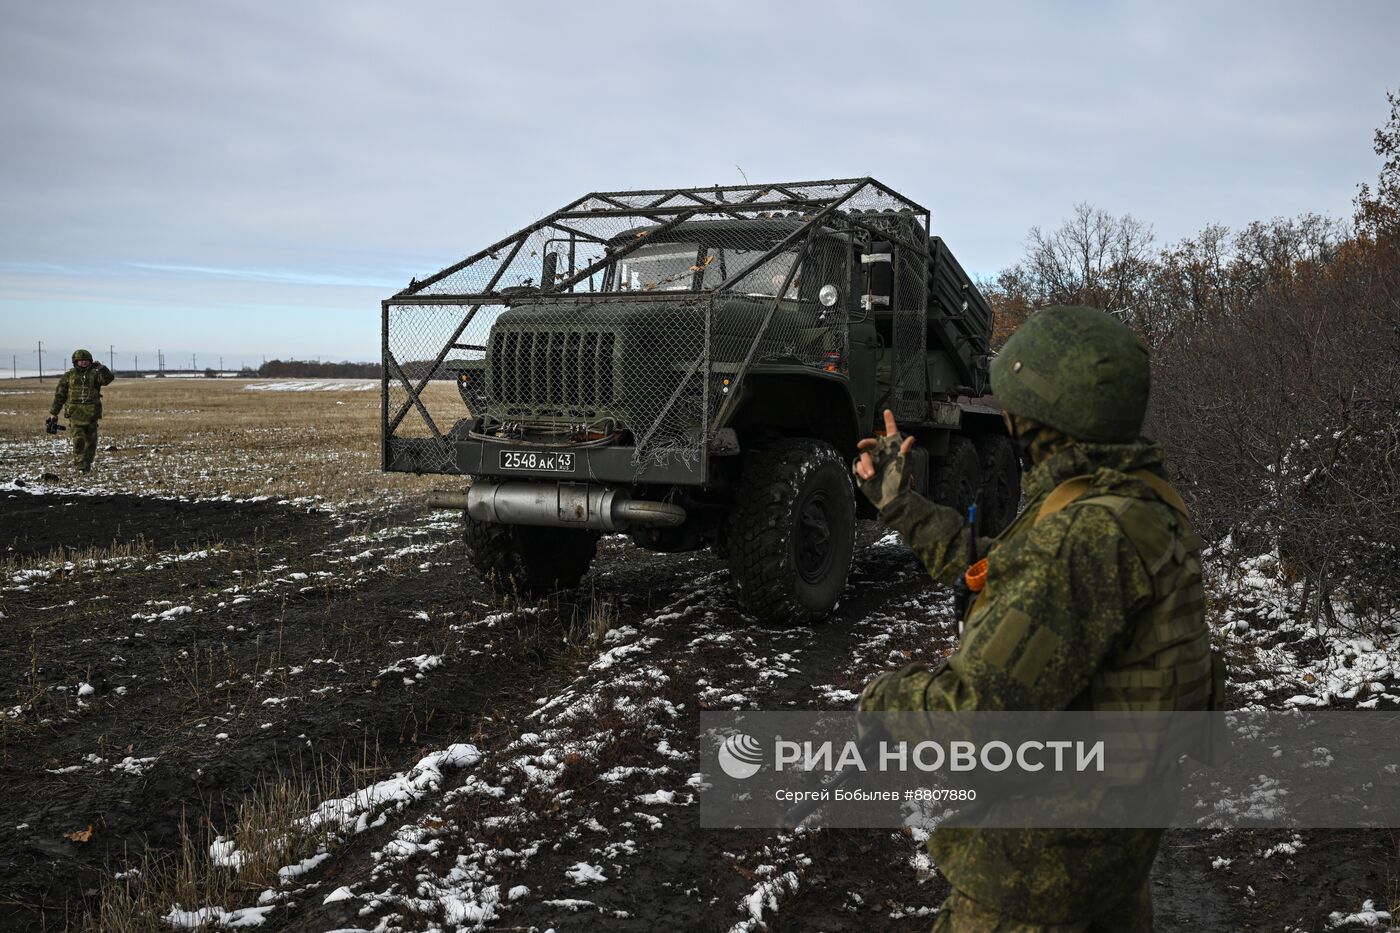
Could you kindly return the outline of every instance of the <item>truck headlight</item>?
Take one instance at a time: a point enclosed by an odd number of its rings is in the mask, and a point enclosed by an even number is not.
[[[818,296],[820,304],[824,307],[830,308],[837,304],[839,297],[839,290],[835,285],[827,284],[820,289]]]

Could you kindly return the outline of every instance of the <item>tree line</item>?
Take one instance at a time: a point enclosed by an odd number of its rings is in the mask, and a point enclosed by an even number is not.
[[[1383,164],[1377,182],[1360,184],[1350,219],[1309,214],[1252,223],[1236,231],[1214,223],[1180,242],[1158,247],[1149,223],[1082,204],[1055,230],[1031,229],[1022,259],[982,285],[995,311],[997,345],[1037,308],[1053,304],[1083,304],[1110,310],[1134,328],[1153,353],[1153,395],[1147,431],[1166,446],[1169,467],[1202,532],[1231,554],[1277,553],[1283,573],[1303,582],[1303,610],[1338,625],[1340,605],[1374,633],[1376,624],[1400,621],[1400,283],[1400,95],[1388,94],[1389,118],[1375,133],[1374,147]]]
[[[381,367],[378,363],[340,361],[338,362],[305,361],[291,360],[284,361],[275,359],[263,363],[257,370],[257,376],[272,378],[333,378],[380,379]]]

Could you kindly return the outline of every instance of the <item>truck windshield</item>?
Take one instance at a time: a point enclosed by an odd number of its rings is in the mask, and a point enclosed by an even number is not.
[[[715,287],[762,256],[765,251],[723,247],[701,247],[699,243],[673,242],[644,246],[620,261],[612,291],[690,291]],[[785,251],[764,262],[737,284],[736,291],[750,296],[775,297],[796,260],[796,253]],[[793,276],[784,298],[797,299],[801,282],[800,270]]]

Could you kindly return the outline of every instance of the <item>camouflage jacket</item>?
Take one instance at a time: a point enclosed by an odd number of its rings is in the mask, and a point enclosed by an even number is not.
[[[1209,642],[1199,578],[1199,539],[1146,482],[1128,473],[1144,469],[1161,475],[1161,450],[1153,443],[1115,445],[1079,443],[1053,454],[1030,471],[1022,483],[1030,505],[995,541],[979,540],[977,551],[988,556],[987,586],[968,615],[957,650],[938,671],[916,665],[876,678],[861,695],[863,710],[1055,710],[1096,707],[1093,688],[1107,671],[1131,656],[1161,596],[1161,587],[1112,510],[1082,501],[1104,495],[1142,506],[1150,524],[1180,531],[1167,537],[1168,551],[1195,568],[1195,576],[1182,584],[1184,601],[1175,615],[1185,618],[1183,642],[1197,662],[1204,652],[1209,680]],[[1015,917],[1041,923],[1072,923],[1112,905],[1112,891],[1133,892],[1146,878],[1160,838],[1159,830],[1007,830],[943,829],[932,834],[928,850],[953,886],[973,899]],[[955,511],[907,491],[886,506],[880,518],[900,532],[937,580],[951,584],[965,570],[969,532]],[[1081,503],[1036,520],[1046,496],[1068,478],[1091,476]],[[1206,708],[1194,693],[1181,708]]]
[[[71,368],[58,379],[50,414],[56,416],[62,411],[72,422],[81,424],[98,420],[101,416],[101,388],[111,383],[115,377],[109,368],[95,362],[86,369]]]

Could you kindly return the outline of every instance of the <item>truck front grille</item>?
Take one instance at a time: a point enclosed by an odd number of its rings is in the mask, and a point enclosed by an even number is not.
[[[591,414],[614,401],[613,372],[615,333],[565,330],[500,331],[493,334],[488,358],[490,381],[488,386],[491,404],[516,414],[529,415],[529,408],[541,412],[559,410],[572,414]]]

